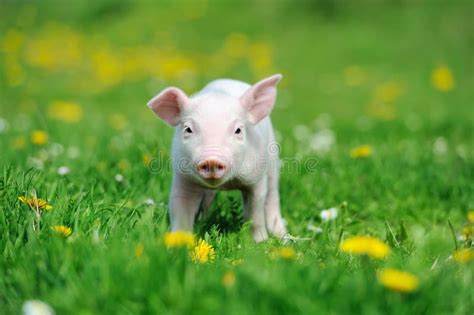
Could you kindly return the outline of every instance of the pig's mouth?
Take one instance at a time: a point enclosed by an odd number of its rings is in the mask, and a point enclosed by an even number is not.
[[[197,175],[199,176],[197,176],[200,182],[205,186],[209,188],[216,188],[225,183],[227,179],[222,177],[220,178],[202,178],[204,177]]]
[[[211,187],[215,187],[219,186],[222,182],[221,183],[221,179],[208,179],[206,180],[205,180],[207,184]]]

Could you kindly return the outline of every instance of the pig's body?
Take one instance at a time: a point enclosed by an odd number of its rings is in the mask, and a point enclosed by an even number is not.
[[[239,189],[242,193],[244,204],[244,216],[252,220],[252,234],[256,241],[265,240],[268,236],[267,230],[271,233],[280,237],[287,233],[280,212],[278,187],[279,175],[279,166],[278,149],[269,115],[277,94],[274,86],[281,77],[273,76],[254,88],[250,85],[240,81],[224,79],[214,81],[188,99],[185,95],[169,96],[163,92],[148,103],[166,122],[176,117],[162,110],[172,110],[170,100],[177,102],[179,119],[174,125],[176,126],[173,142],[173,183],[170,198],[170,218],[172,230],[192,230],[195,216],[200,206],[207,208],[213,200],[216,190]]]

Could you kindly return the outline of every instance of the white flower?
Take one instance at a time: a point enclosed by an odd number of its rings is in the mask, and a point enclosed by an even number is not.
[[[9,125],[8,121],[1,117],[0,118],[0,134],[6,131],[7,129],[8,131]]]
[[[50,156],[47,150],[43,149],[42,148],[39,152],[38,151],[37,158],[44,162],[46,162],[49,158],[50,160]]]
[[[467,159],[468,153],[468,149],[462,144],[458,145],[457,145],[455,150],[456,150],[457,155],[463,159]]]
[[[332,117],[327,113],[322,113],[314,120],[314,124],[317,128],[324,129],[329,128],[332,122]]]
[[[448,145],[446,139],[443,137],[438,137],[435,141],[433,145],[433,153],[438,156],[446,154],[448,150]]]
[[[80,153],[79,149],[76,147],[72,146],[67,149],[67,155],[70,159],[74,159],[78,157]]]
[[[313,135],[310,141],[310,145],[311,149],[317,152],[325,153],[329,151],[334,143],[335,143],[335,135],[333,131],[329,129],[325,129],[320,131]]]
[[[123,182],[124,178],[124,176],[120,174],[116,174],[115,176],[115,180],[118,182]]]
[[[49,153],[54,157],[58,156],[64,152],[64,148],[61,144],[57,143],[53,143],[49,148]]]
[[[65,166],[62,166],[57,169],[57,173],[61,176],[64,176],[70,173],[70,171],[69,167]]]
[[[294,242],[301,241],[310,241],[311,239],[312,238],[304,237],[294,236],[288,233],[285,235],[284,235],[282,239],[284,244],[286,244],[290,242],[290,241]]]
[[[41,301],[37,300],[27,300],[23,305],[22,310],[24,315],[54,315],[55,313],[51,306]]]
[[[40,159],[33,157],[29,157],[27,160],[27,162],[28,166],[32,167],[38,170],[42,170],[44,167],[44,161]]]
[[[320,216],[323,221],[328,221],[336,219],[338,215],[338,209],[333,207],[325,210],[323,210],[320,212]]]
[[[101,243],[100,242],[100,237],[99,230],[100,229],[96,228],[92,231],[91,238],[92,242],[95,244]]]
[[[305,125],[296,125],[293,129],[293,134],[296,139],[302,141],[310,137],[310,129]]]
[[[155,201],[151,198],[147,198],[144,202],[145,205],[149,206],[153,206],[155,205]]]
[[[322,228],[316,226],[312,224],[308,224],[307,229],[310,231],[314,232],[316,234],[321,234],[323,232]]]

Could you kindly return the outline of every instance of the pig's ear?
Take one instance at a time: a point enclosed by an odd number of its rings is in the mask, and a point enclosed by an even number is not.
[[[244,93],[240,100],[243,105],[248,111],[250,115],[250,119],[251,123],[255,124],[267,116],[271,111],[274,105],[276,98],[277,93],[276,86],[278,82],[282,79],[282,74],[276,74],[272,76],[262,80],[257,83]]]
[[[164,90],[159,94],[149,101],[147,105],[163,120],[169,124],[173,126],[177,125],[179,121],[180,117],[180,113],[184,107],[185,107],[189,100],[187,96],[183,91],[178,88],[173,87],[169,87]]]

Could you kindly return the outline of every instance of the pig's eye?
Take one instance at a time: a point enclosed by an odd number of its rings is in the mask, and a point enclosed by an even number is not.
[[[234,133],[234,134],[239,135],[242,133],[242,129],[240,127],[236,129]]]
[[[190,134],[194,133],[193,132],[191,128],[189,127],[185,127],[185,131],[184,129],[185,133]]]

